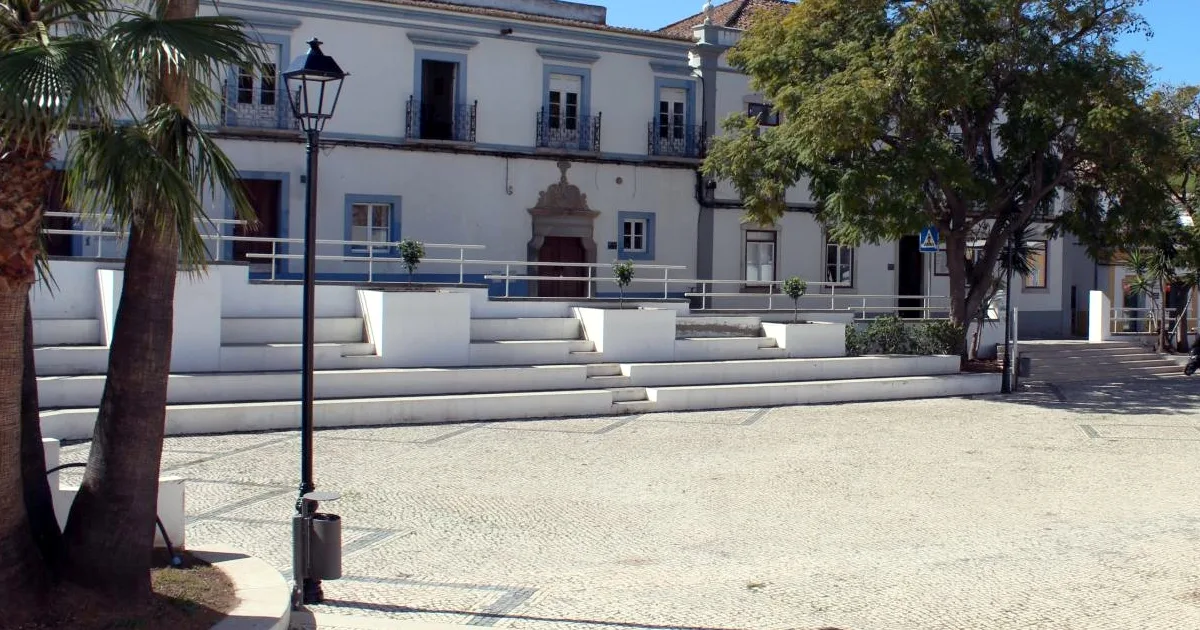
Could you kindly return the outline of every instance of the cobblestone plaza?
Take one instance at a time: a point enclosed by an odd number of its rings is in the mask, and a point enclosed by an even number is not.
[[[542,421],[321,431],[316,435],[318,486],[344,495],[324,508],[344,516],[344,579],[324,585],[328,603],[317,610],[337,614],[541,630],[834,628],[853,630],[1056,628],[1061,629],[1200,628],[1200,484],[1200,382],[1164,379],[1117,386],[1054,388],[1001,398],[897,402]],[[167,439],[163,473],[187,478],[188,542],[233,544],[290,573],[290,522],[298,473],[297,432]],[[85,459],[87,444],[66,447],[63,462]]]

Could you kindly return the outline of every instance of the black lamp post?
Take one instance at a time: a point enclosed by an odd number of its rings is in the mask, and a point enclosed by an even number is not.
[[[1013,392],[1012,387],[1014,379],[1012,373],[1016,368],[1012,358],[1016,349],[1013,345],[1012,332],[1013,334],[1012,321],[1011,296],[1015,249],[1015,235],[1010,234],[1004,254],[1006,262],[1005,267],[1005,330],[1004,337],[1005,351],[1003,365],[1003,377],[1001,393],[1009,394]]]
[[[310,48],[307,53],[296,58],[284,74],[291,109],[306,137],[307,164],[304,247],[301,412],[301,480],[297,505],[298,516],[302,522],[315,511],[318,497],[313,496],[313,444],[315,285],[317,180],[319,135],[326,123],[332,116],[340,95],[343,80],[347,75],[333,59],[320,50],[320,41],[315,38],[308,42]],[[302,534],[300,526],[294,527],[294,550],[297,556],[294,563],[297,601],[305,603],[319,603],[322,597],[319,579],[309,579],[305,572],[309,548],[306,522]]]

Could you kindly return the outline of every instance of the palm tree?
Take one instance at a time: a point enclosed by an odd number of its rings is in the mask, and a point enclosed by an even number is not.
[[[46,496],[45,477],[22,474],[21,445],[41,436],[36,413],[21,415],[22,388],[26,369],[22,339],[27,337],[27,292],[35,280],[44,194],[51,172],[48,163],[55,143],[76,113],[113,102],[110,97],[121,90],[108,62],[107,50],[99,36],[97,19],[106,11],[108,0],[0,0],[0,338],[7,343],[0,343],[0,592],[5,593],[6,614],[34,610],[47,576],[37,550],[23,492]],[[37,523],[45,523],[44,513],[38,513]]]
[[[150,596],[149,566],[153,537],[170,365],[175,284],[180,261],[190,270],[202,266],[207,256],[196,220],[205,218],[201,195],[208,190],[222,189],[243,217],[253,217],[235,167],[193,117],[214,120],[220,107],[217,86],[221,75],[231,65],[260,61],[261,49],[244,31],[242,21],[224,17],[197,17],[198,0],[152,0],[148,11],[129,10],[109,30],[118,72],[128,80],[147,112],[136,124],[123,126],[103,124],[80,133],[69,156],[68,186],[76,203],[89,211],[110,210],[117,225],[129,230],[123,289],[114,327],[107,377],[84,479],[73,505],[65,533],[69,578],[135,603]]]

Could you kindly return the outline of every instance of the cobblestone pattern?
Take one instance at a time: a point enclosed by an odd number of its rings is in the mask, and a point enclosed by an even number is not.
[[[836,628],[843,630],[1200,628],[1200,582],[1195,567],[1200,551],[1200,389],[1191,380],[1027,392],[1012,399],[941,400],[651,415],[625,419],[614,428],[613,418],[321,431],[316,437],[318,484],[344,497],[324,507],[344,517],[345,580],[326,582],[326,612],[535,630],[730,629]],[[222,542],[246,549],[287,572],[299,440],[295,433],[169,438],[164,463],[171,473],[188,478],[189,540],[196,544]],[[67,447],[63,462],[86,458],[86,444]]]

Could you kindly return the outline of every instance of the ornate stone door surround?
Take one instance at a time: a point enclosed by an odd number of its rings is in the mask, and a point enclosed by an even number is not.
[[[527,246],[527,260],[535,262],[546,238],[550,236],[580,239],[587,259],[579,262],[596,263],[597,249],[594,237],[594,222],[599,213],[588,208],[586,196],[574,185],[568,182],[567,172],[572,165],[566,161],[561,161],[556,164],[561,172],[560,180],[539,194],[538,204],[528,210],[532,221],[532,237]],[[536,292],[537,283],[531,282],[531,294]],[[538,268],[533,266],[529,271],[536,272]]]

